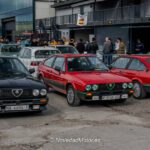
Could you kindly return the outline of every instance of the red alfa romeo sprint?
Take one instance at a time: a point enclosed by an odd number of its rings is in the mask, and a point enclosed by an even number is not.
[[[134,90],[134,94],[132,95],[136,98],[142,98],[146,97],[146,94],[149,93],[150,93],[150,55],[126,55],[118,58],[112,63],[111,68],[111,72],[112,72],[119,75],[130,78],[133,82],[134,86],[133,88]]]
[[[95,55],[75,54],[63,54],[65,55],[59,54],[61,55],[54,55],[45,60],[39,67],[39,71],[38,75],[39,79],[43,81],[46,85],[53,88],[58,91],[67,95],[67,100],[68,104],[72,106],[79,106],[81,101],[100,101],[117,100],[123,102],[133,93],[132,87],[133,87],[132,81],[128,78],[117,75],[115,75],[109,71],[109,70]]]

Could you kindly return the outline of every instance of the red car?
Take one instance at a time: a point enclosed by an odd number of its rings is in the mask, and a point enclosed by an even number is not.
[[[116,59],[111,65],[111,72],[115,73],[116,74],[124,76],[129,78],[133,80],[134,85],[133,90],[134,88],[134,92],[133,96],[136,98],[142,98],[146,97],[146,94],[149,93],[150,93],[150,55],[125,55],[127,56],[122,56]]]
[[[112,100],[125,101],[133,92],[132,88],[133,86],[132,82],[129,78],[119,76],[112,73],[111,74],[109,70],[95,55],[77,54],[62,54],[58,55],[54,55],[51,57],[47,59],[40,65],[38,70],[39,72],[38,77],[48,86],[53,88],[58,91],[67,95],[67,101],[69,105],[73,106],[77,106],[79,105],[81,101],[93,101],[104,100],[102,101]]]

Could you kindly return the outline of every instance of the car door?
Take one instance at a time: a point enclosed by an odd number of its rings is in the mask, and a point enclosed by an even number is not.
[[[126,73],[126,69],[131,60],[130,58],[126,57],[120,57],[116,59],[111,65],[111,72],[112,72],[119,75],[125,76],[126,75],[125,71]]]
[[[43,65],[40,66],[39,69],[40,67],[39,73],[42,74],[42,78],[43,78],[45,83],[50,86],[52,86],[52,64],[54,63],[55,57],[56,56],[53,56],[49,58],[44,61]]]
[[[146,73],[146,67],[140,60],[133,58],[126,70],[125,75],[127,77],[133,80],[136,79],[141,82],[144,81]]]
[[[53,87],[60,92],[64,93],[66,92],[65,87],[66,82],[65,77],[65,70],[66,72],[65,63],[65,58],[63,57],[56,57],[55,61],[52,68],[53,68],[52,71],[52,77],[53,83]],[[59,70],[57,69],[55,68],[59,68]]]

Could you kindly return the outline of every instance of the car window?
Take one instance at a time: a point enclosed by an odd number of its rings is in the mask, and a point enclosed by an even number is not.
[[[27,70],[23,64],[17,59],[13,58],[15,59],[11,58],[0,58],[0,67],[1,65],[0,70],[0,78],[3,77],[9,76],[9,77],[13,76],[14,77],[20,75],[29,75],[28,71]]]
[[[114,68],[116,68],[125,69],[127,66],[130,60],[130,58],[118,58],[117,60],[113,62],[111,66]]]
[[[22,57],[22,58],[26,58],[31,59],[31,50],[29,49],[25,49],[23,54]]]
[[[74,71],[105,71],[109,69],[96,57],[94,56],[82,56],[80,57],[69,57],[67,60],[68,67],[68,71],[71,71],[69,72]]]
[[[54,69],[56,66],[61,68],[62,71],[64,67],[63,68],[64,64],[64,60],[66,60],[62,57],[57,57],[55,60],[53,67]]]
[[[145,70],[145,65],[137,59],[133,59],[131,63],[128,68],[130,70],[136,70],[141,71]]]
[[[45,58],[49,57],[49,56],[54,54],[58,54],[60,52],[57,50],[37,50],[35,53],[35,58]]]
[[[150,65],[150,58],[149,58],[147,59],[146,60]]]
[[[1,52],[10,52],[8,53],[13,52],[18,53],[21,49],[20,45],[3,45],[1,49]]]
[[[25,50],[24,48],[22,49],[21,50],[19,54],[19,57],[22,58]]]
[[[52,57],[48,59],[47,59],[44,63],[45,66],[52,67],[53,62],[55,58],[56,57]]]

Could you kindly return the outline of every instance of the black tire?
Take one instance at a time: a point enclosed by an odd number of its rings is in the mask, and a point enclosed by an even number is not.
[[[134,93],[133,94],[134,98],[139,99],[145,98],[146,97],[146,93],[142,85],[137,81],[136,81],[132,84],[134,84],[133,89],[134,89]]]
[[[75,106],[79,106],[81,101],[80,100],[76,93],[76,92],[72,85],[69,85],[67,89],[67,102],[70,106],[75,107]]]

